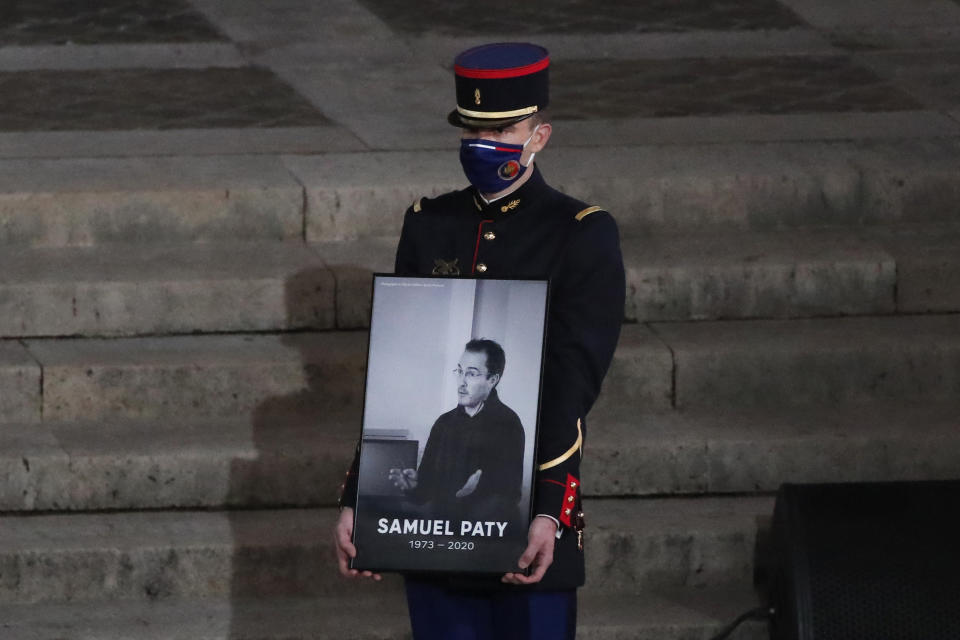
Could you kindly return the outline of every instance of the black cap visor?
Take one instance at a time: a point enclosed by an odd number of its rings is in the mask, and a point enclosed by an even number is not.
[[[508,118],[475,118],[462,115],[458,110],[455,109],[448,114],[447,122],[455,127],[473,129],[490,129],[503,128],[531,117],[536,113],[527,114]]]

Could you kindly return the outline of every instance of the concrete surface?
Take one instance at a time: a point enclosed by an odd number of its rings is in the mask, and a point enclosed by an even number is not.
[[[44,69],[73,70],[142,68],[183,68],[234,67],[246,65],[246,61],[234,45],[223,43],[179,43],[175,44],[145,44],[12,46],[0,47],[0,71],[32,71]]]
[[[351,242],[330,242],[309,244],[310,249],[323,259],[333,273],[336,281],[337,325],[341,329],[364,328],[369,327],[371,309],[372,277],[373,273],[393,273],[397,242],[397,238],[389,237],[371,237]]]
[[[879,315],[933,311],[948,312],[960,310],[958,275],[960,256],[957,230],[950,226],[914,225],[867,230],[842,229],[786,230],[775,232],[672,234],[625,238],[622,242],[627,278],[627,299],[625,317],[628,321],[684,321],[697,319]],[[392,271],[396,237],[369,237],[352,241],[318,243],[311,246],[333,270],[337,279],[338,328],[366,327],[369,321],[371,273]]]
[[[928,229],[902,230],[880,235],[880,241],[895,259],[897,263],[897,310],[904,313],[946,312],[955,309],[960,301],[960,237],[951,229]]]
[[[175,158],[34,160],[0,160],[0,245],[39,246],[81,246],[110,242],[179,242],[237,240],[287,240],[303,238],[303,189],[275,158],[233,157],[225,158]]]
[[[899,2],[895,0],[873,0],[867,4],[856,0],[783,0],[784,3],[805,20],[817,27],[828,28],[849,27],[885,26],[894,28],[954,24],[960,25],[960,7],[948,0],[917,0],[907,3]]]
[[[5,244],[58,246],[115,242],[236,241],[306,240],[314,242],[397,235],[404,210],[415,199],[462,187],[465,183],[452,152],[331,153],[314,156],[258,157],[251,156],[60,160],[0,160],[0,219],[6,221],[1,239]],[[841,226],[888,223],[955,223],[955,210],[960,201],[958,144],[950,139],[863,143],[817,142],[557,149],[540,160],[545,176],[559,188],[612,210],[626,235],[661,231],[700,231],[711,228],[767,230],[786,227]]]
[[[410,630],[402,595],[397,590],[376,595],[352,595],[348,597],[323,599],[305,597],[173,599],[159,602],[127,602],[105,601],[93,603],[13,605],[0,605],[0,628],[16,634],[21,640],[46,640],[68,629],[73,640],[224,640],[311,640],[348,637],[360,640],[399,640],[409,638]],[[583,590],[578,601],[578,637],[593,640],[701,640],[756,604],[756,597],[747,590],[724,587],[709,589],[664,589],[614,597]],[[750,622],[737,631],[737,640],[759,640],[767,636],[763,625]]]
[[[850,143],[793,143],[615,147],[553,150],[537,161],[549,182],[587,202],[600,204],[614,213],[625,235],[670,231],[691,233],[711,229],[744,230],[914,222],[954,222],[957,203],[957,144],[950,140],[910,141],[867,144]],[[452,153],[398,152],[394,153],[336,154],[312,158],[286,158],[287,164],[308,192],[307,238],[313,242],[398,234],[403,211],[415,200],[465,185]]]
[[[272,416],[260,419],[162,420],[106,420],[95,422],[28,424],[7,423],[0,432],[5,453],[0,456],[0,473],[5,479],[0,499],[0,509],[7,511],[58,511],[282,505],[335,505],[344,471],[352,456],[361,425],[360,416],[308,416]]]
[[[5,480],[0,497],[0,510],[9,511],[255,507],[274,505],[334,506],[343,474],[352,458],[361,423],[358,406],[351,412],[225,419],[107,419],[95,422],[6,423],[0,430],[0,474]],[[680,412],[638,412],[609,404],[589,416],[583,471],[585,496],[598,497],[774,492],[782,482],[833,482],[879,480],[949,479],[955,475],[960,446],[956,402],[921,405],[879,402],[865,405],[782,410],[703,409]]]
[[[29,341],[26,347],[43,365],[44,377],[43,394],[44,418],[51,421],[94,420],[105,417],[153,418],[182,416],[205,417],[267,416],[299,409],[328,410],[358,403],[362,396],[366,343],[365,333],[303,333],[286,336],[252,335],[194,336],[158,338],[92,339]]]
[[[747,410],[736,407],[708,407],[680,412],[637,412],[627,406],[594,412],[588,421],[589,431],[583,464],[586,494],[612,496],[773,492],[784,482],[831,482],[948,479],[955,477],[960,448],[956,403],[936,404],[930,403],[876,402],[835,407],[802,407]]]
[[[104,131],[93,133],[82,131],[0,132],[0,158],[108,158],[127,157],[248,155],[294,153],[344,152],[365,150],[366,146],[352,134],[342,128],[333,126],[315,126],[311,127],[281,127],[265,129],[241,129],[235,128],[201,129]]]
[[[803,317],[823,315],[863,315],[891,313],[894,309],[894,293],[897,289],[897,263],[880,246],[847,233],[785,232],[666,236],[626,240],[622,246],[627,266],[627,302],[625,314],[628,320],[648,321],[764,317]]]
[[[930,400],[955,398],[960,390],[960,315],[808,320],[717,322],[652,325],[655,332],[672,350],[676,364],[676,407],[685,408],[714,406],[765,407],[813,406],[888,400]]]
[[[337,514],[336,509],[284,509],[253,511],[194,511],[18,516],[3,516],[0,532],[0,562],[5,578],[0,585],[0,603],[94,601],[103,599],[152,600],[186,597],[332,595],[361,592],[363,585],[345,583],[336,570],[328,535]],[[612,593],[635,589],[729,584],[749,577],[757,518],[772,513],[772,501],[761,498],[719,498],[690,501],[670,500],[592,501],[585,506],[594,522],[586,537],[588,574],[594,592]],[[388,589],[399,580],[393,575],[380,589]]]
[[[396,239],[388,237],[307,245],[276,243],[226,243],[183,245],[114,245],[10,250],[0,257],[0,336],[121,336],[213,332],[236,332],[367,327],[369,319],[371,273],[392,271]],[[934,228],[911,233],[874,235],[843,231],[668,235],[623,240],[628,288],[625,319],[635,321],[890,314],[895,311],[895,292],[901,311],[960,310],[954,291],[957,233]]]
[[[650,409],[736,403],[743,406],[799,405],[891,399],[946,399],[958,392],[957,365],[960,330],[957,315],[685,323],[626,326],[608,378],[605,403],[616,397],[619,403]],[[191,406],[197,415],[246,415],[269,397],[304,391],[303,402],[348,403],[359,400],[358,389],[363,365],[364,333],[336,332],[283,337],[251,336],[144,338],[113,340],[28,341],[25,345],[44,369],[43,400],[45,417],[54,420],[116,414],[141,417],[162,416]],[[18,368],[31,364],[16,346]],[[350,372],[346,380],[335,377]]]
[[[68,456],[50,430],[38,422],[25,423],[5,421],[0,428],[0,510],[9,511],[43,509],[49,506],[47,491],[57,494],[64,478],[70,477]]]
[[[618,406],[629,405],[651,411],[667,409],[672,407],[674,364],[670,347],[645,325],[625,325],[622,330],[617,350],[604,383],[603,392],[597,402],[598,409],[611,405]]]
[[[318,157],[287,156],[283,160],[294,176],[306,187],[306,237],[308,242],[342,241],[359,237],[398,236],[405,210],[421,197],[435,196],[465,186],[460,167],[444,154],[415,153],[350,154],[330,154]]]
[[[0,335],[21,336],[110,336],[204,332],[239,332],[300,329],[327,329],[336,327],[336,286],[334,276],[317,254],[300,245],[287,246],[280,243],[236,244],[218,243],[214,245],[115,245],[75,248],[14,249],[0,254]]]
[[[36,422],[41,419],[42,406],[41,389],[41,371],[39,365],[19,341],[0,341],[0,421],[21,421]]]

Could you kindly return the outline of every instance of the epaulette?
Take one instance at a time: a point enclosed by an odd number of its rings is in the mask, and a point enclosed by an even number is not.
[[[581,211],[575,215],[575,218],[578,222],[581,221],[588,216],[593,213],[605,210],[601,207],[597,206],[591,206]]]

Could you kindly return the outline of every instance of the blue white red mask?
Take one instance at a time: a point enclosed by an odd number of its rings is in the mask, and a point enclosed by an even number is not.
[[[460,161],[468,181],[480,192],[489,194],[503,191],[511,186],[533,159],[535,154],[531,154],[527,165],[522,165],[520,161],[525,148],[539,127],[539,124],[523,144],[514,144],[478,138],[461,140]]]

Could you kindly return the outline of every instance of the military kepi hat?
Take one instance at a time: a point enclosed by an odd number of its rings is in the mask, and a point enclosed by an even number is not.
[[[548,87],[549,53],[544,47],[528,43],[494,43],[471,48],[458,55],[454,62],[456,85],[457,108],[449,114],[448,120],[453,126],[476,128],[501,127],[526,118],[546,107],[549,99]]]

